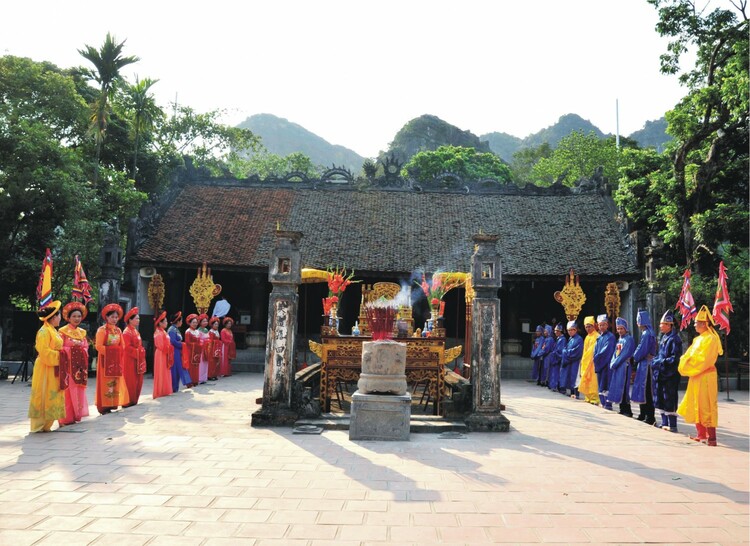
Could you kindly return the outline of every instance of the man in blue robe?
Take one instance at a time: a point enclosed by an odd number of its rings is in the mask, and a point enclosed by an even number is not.
[[[652,327],[648,310],[638,310],[637,323],[642,334],[633,355],[633,361],[637,367],[630,395],[631,402],[639,403],[639,414],[637,419],[651,425],[655,424],[655,419],[653,383],[651,375],[651,363],[657,352],[657,342]]]
[[[616,320],[616,328],[619,336],[609,368],[610,374],[608,401],[619,405],[619,413],[629,417],[633,416],[631,409],[629,397],[629,384],[631,367],[630,362],[635,350],[635,343],[633,338],[628,331],[628,325],[625,319],[618,317]]]
[[[672,311],[668,311],[661,317],[660,326],[661,338],[659,342],[658,352],[652,363],[653,380],[655,387],[654,401],[655,407],[659,409],[661,414],[661,429],[677,433],[677,422],[678,390],[680,382],[680,376],[677,370],[682,352],[682,341],[674,326],[675,321]]]
[[[607,399],[609,387],[609,368],[617,341],[613,333],[609,329],[609,321],[606,314],[602,314],[597,317],[597,322],[600,335],[595,344],[594,355],[594,363],[598,381],[600,402],[602,407],[609,410],[613,409],[611,403]]]
[[[567,342],[564,335],[562,323],[559,323],[555,326],[554,333],[556,337],[554,346],[549,358],[550,358],[550,373],[548,387],[550,390],[557,391],[560,385],[560,366],[562,358],[562,354]]]
[[[552,357],[551,356],[554,350],[555,345],[555,341],[553,333],[553,329],[551,325],[546,325],[544,329],[544,336],[541,349],[540,350],[543,360],[541,376],[541,386],[547,386],[549,381],[549,376]]]
[[[580,362],[583,352],[583,340],[578,334],[578,328],[575,321],[569,321],[567,325],[567,329],[569,337],[566,347],[563,351],[561,367],[562,373],[565,378],[565,383],[561,385],[563,394],[570,394],[571,397],[576,398],[578,394],[576,384]]]
[[[532,380],[537,382],[537,386],[541,384],[541,369],[542,360],[539,355],[542,345],[543,340],[542,336],[543,332],[543,327],[539,324],[535,330],[533,342],[530,356],[533,360]]]

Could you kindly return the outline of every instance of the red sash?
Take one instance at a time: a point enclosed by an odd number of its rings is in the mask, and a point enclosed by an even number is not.
[[[106,346],[104,355],[105,359],[104,374],[108,376],[122,376],[122,348],[118,345],[112,345],[110,346]]]
[[[146,371],[146,360],[145,347],[141,346],[137,348],[137,362],[136,369],[137,373],[143,375]]]
[[[170,344],[168,345],[167,356],[167,365],[170,370],[173,367],[174,361],[174,347]]]
[[[61,350],[59,354],[59,364],[56,370],[58,371],[59,377],[59,386],[60,390],[66,390],[69,385],[71,373],[71,367],[68,350]]]
[[[88,353],[80,346],[73,346],[68,348],[70,349],[70,360],[71,374],[75,383],[76,384],[85,386],[87,385],[88,371]]]

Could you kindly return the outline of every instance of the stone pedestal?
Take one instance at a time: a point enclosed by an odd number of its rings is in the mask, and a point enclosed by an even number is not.
[[[400,395],[387,395],[365,394],[356,391],[352,396],[349,436],[351,440],[409,441],[410,431],[411,393]]]
[[[363,342],[361,371],[358,386],[359,392],[363,394],[383,394],[404,395],[407,391],[407,385],[405,372],[406,356],[406,345],[390,340]]]
[[[409,440],[411,404],[411,394],[407,392],[407,386],[405,373],[406,357],[406,345],[390,340],[363,342],[361,372],[357,390],[352,396],[349,436],[351,440],[375,440],[398,441]]]

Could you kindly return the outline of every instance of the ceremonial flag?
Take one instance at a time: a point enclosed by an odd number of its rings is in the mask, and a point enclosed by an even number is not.
[[[75,255],[75,261],[74,276],[72,292],[72,298],[75,300],[82,300],[85,305],[92,299],[91,294],[91,287],[88,281],[80,260],[78,255]]]
[[[690,288],[690,280],[691,274],[688,268],[683,275],[685,280],[675,309],[679,310],[682,317],[680,326],[680,330],[685,329],[693,318],[697,313],[697,311],[693,297]]]
[[[42,264],[42,268],[36,292],[39,308],[42,309],[52,301],[51,289],[52,269],[53,264],[50,249],[47,247],[45,257]]]
[[[727,288],[727,281],[728,279],[723,261],[721,261],[719,267],[719,274],[718,283],[712,315],[719,328],[725,330],[727,335],[730,333],[729,313],[733,311]]]

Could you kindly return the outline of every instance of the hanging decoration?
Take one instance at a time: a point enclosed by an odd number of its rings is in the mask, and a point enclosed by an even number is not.
[[[563,306],[567,319],[570,321],[576,320],[581,311],[583,305],[586,301],[586,297],[580,286],[579,278],[571,267],[568,277],[566,276],[564,288],[560,291],[556,291],[553,296],[555,300]]]
[[[197,276],[189,290],[199,314],[203,314],[207,313],[212,299],[220,293],[222,289],[221,285],[214,283],[211,274],[211,270],[207,266],[206,262],[203,262],[202,267],[199,266]]]

